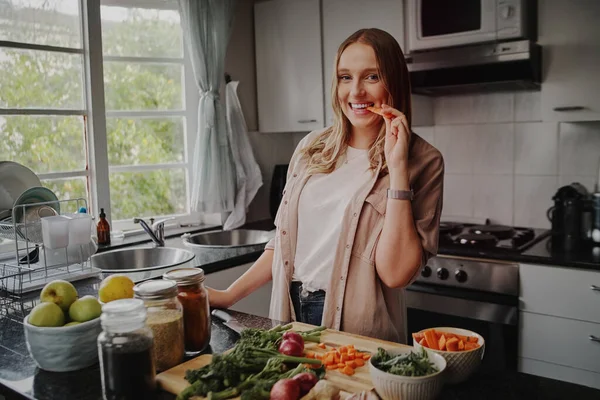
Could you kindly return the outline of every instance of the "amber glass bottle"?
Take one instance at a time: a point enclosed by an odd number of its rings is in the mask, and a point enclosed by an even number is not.
[[[98,245],[105,245],[110,244],[110,226],[107,220],[106,221],[106,216],[102,207],[99,215],[100,219],[97,225],[97,229]]]

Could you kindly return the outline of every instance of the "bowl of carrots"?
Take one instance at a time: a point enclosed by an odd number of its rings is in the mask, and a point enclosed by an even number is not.
[[[426,329],[412,334],[414,347],[420,350],[423,347],[434,352],[439,354],[446,359],[447,364],[445,380],[447,383],[454,384],[466,381],[479,367],[483,358],[485,350],[485,342],[482,336],[474,332],[465,329],[449,327],[438,327]]]

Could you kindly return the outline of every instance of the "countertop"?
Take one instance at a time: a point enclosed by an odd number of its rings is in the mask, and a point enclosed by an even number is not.
[[[4,319],[0,333],[0,392],[8,399],[24,399],[56,400],[61,399],[98,400],[102,398],[99,366],[97,365],[76,372],[56,373],[48,372],[38,369],[28,355],[24,340],[22,324]],[[471,399],[501,400],[534,399],[576,399],[583,400],[600,398],[600,391],[578,385],[511,371],[489,374],[477,374],[463,384],[445,387],[439,399],[446,400]],[[213,321],[211,341],[206,353],[222,352],[230,348],[236,343],[238,335],[218,321]],[[247,314],[230,311],[242,324],[248,327],[270,328],[279,322]],[[82,294],[94,294],[97,282],[80,282],[78,289]],[[162,391],[160,399],[171,400],[175,397]]]

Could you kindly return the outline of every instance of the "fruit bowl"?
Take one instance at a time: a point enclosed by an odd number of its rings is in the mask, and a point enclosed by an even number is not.
[[[97,337],[102,331],[99,317],[92,320],[75,325],[58,327],[39,327],[29,324],[27,315],[24,319],[24,330],[27,347],[30,355],[39,368],[49,371],[62,372],[78,370],[95,364],[98,360]]]
[[[383,371],[374,366],[371,358],[368,362],[371,379],[378,394],[383,400],[394,400],[398,399],[407,400],[432,400],[436,398],[440,392],[443,386],[446,366],[446,362],[444,358],[428,349],[426,349],[430,361],[431,361],[439,371],[429,375],[417,377],[397,375]],[[420,351],[412,347],[397,349],[391,349],[387,350],[388,354],[397,355]]]
[[[485,350],[485,342],[482,336],[472,331],[460,328],[444,327],[429,328],[443,332],[465,336],[476,337],[479,347],[471,350],[455,351],[444,351],[427,348],[428,350],[440,355],[447,361],[447,369],[445,379],[447,383],[454,384],[466,381],[479,367],[483,358]],[[415,348],[419,350],[423,347],[413,338],[413,343]],[[424,332],[424,330],[416,333],[418,334]]]

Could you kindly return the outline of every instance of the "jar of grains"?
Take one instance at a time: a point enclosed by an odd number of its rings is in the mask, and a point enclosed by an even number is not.
[[[183,307],[185,336],[185,343],[186,355],[190,356],[195,355],[202,351],[208,346],[211,336],[211,322],[208,295],[204,283],[205,278],[204,271],[199,268],[182,268],[166,272],[163,276],[164,279],[176,282],[178,290],[178,298]]]
[[[144,282],[135,286],[134,291],[135,297],[143,300],[147,310],[147,324],[152,330],[154,337],[154,344],[153,348],[156,362],[156,370],[160,372],[170,368],[181,363],[184,356],[184,330],[183,311],[181,303],[177,300],[177,287],[175,283],[171,281],[161,280],[153,280]]]

